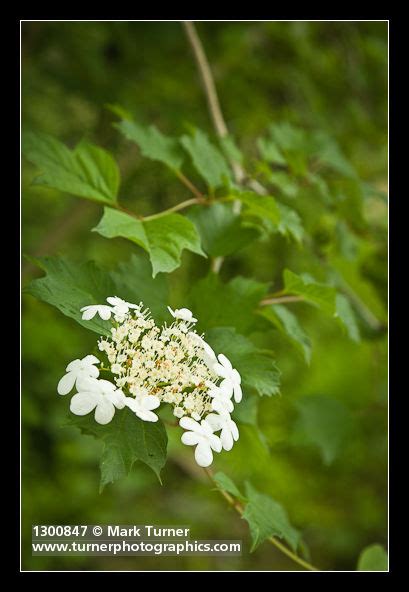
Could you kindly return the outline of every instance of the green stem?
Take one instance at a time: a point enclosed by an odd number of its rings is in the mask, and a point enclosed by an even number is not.
[[[308,562],[299,557],[274,537],[269,537],[267,540],[293,561],[305,569],[309,571],[320,571],[320,570]],[[243,515],[244,511],[243,507],[240,502],[236,500],[227,492],[219,488],[216,483],[213,476],[213,472],[208,468],[203,469],[207,475],[212,483],[216,485],[218,491],[225,499],[232,508],[241,516]]]
[[[147,221],[156,219],[164,215],[178,211],[186,208],[196,204],[202,203],[206,201],[204,198],[193,198],[179,203],[174,206],[160,212],[144,217],[143,220]]]
[[[260,301],[260,306],[265,306],[273,304],[285,303],[290,302],[299,302],[304,300],[305,299],[301,296],[295,296],[287,295],[289,296],[272,297],[268,297]]]
[[[188,178],[180,171],[175,171],[175,173],[178,179],[194,194],[196,198],[205,200],[205,197]]]
[[[184,201],[160,212],[147,216],[140,215],[126,208],[119,204],[112,204],[112,207],[129,215],[140,221],[152,220],[162,216],[163,215],[181,210],[195,204],[206,203],[207,199],[181,171],[174,171],[177,177],[195,196],[195,197]]]

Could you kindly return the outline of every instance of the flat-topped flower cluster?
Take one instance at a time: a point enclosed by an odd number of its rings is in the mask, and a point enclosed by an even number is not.
[[[76,392],[71,400],[70,409],[75,415],[85,415],[94,411],[95,421],[104,425],[111,421],[117,409],[129,408],[143,421],[156,422],[159,418],[154,411],[163,403],[171,405],[181,427],[186,430],[182,436],[182,443],[195,446],[195,457],[198,464],[204,467],[209,466],[213,460],[212,451],[230,450],[239,436],[237,426],[230,415],[234,408],[233,399],[238,404],[242,397],[240,374],[223,354],[217,355],[206,341],[194,329],[197,320],[189,309],[168,309],[173,319],[170,325],[157,326],[149,311],[142,303],[133,304],[116,297],[107,297],[108,304],[84,306],[81,310],[83,320],[90,320],[97,315],[104,320],[113,320],[110,339],[102,336],[98,342],[98,349],[106,359],[106,366],[94,354],[75,360],[67,366],[66,373],[58,383],[58,393],[65,396],[76,387]],[[100,379],[100,372],[106,372],[110,380]]]

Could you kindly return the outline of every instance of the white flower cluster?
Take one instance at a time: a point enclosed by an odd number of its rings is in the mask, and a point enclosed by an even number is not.
[[[233,399],[238,404],[242,399],[241,377],[224,354],[217,354],[193,328],[197,320],[189,309],[168,309],[174,320],[170,325],[157,326],[143,303],[136,305],[115,297],[107,297],[108,305],[89,305],[81,309],[83,320],[90,320],[98,314],[103,320],[115,319],[110,338],[99,338],[98,349],[106,355],[108,363],[105,367],[96,356],[90,355],[72,362],[67,366],[66,373],[58,383],[57,392],[62,395],[68,394],[75,386],[77,391],[71,399],[70,408],[75,415],[85,415],[95,410],[95,420],[102,425],[112,421],[116,409],[129,408],[143,421],[157,422],[158,416],[154,412],[163,402],[173,406],[173,414],[180,420],[179,425],[186,430],[181,439],[184,444],[195,446],[195,460],[201,467],[208,467],[213,461],[213,451],[230,450],[239,437],[238,429],[230,414],[234,409]],[[112,382],[98,377],[105,370],[111,377]]]

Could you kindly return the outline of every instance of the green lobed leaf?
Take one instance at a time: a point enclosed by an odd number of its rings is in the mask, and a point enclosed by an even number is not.
[[[272,138],[280,148],[283,151],[289,152],[290,151],[304,151],[308,146],[308,142],[307,135],[304,129],[297,127],[289,122],[285,121],[281,122],[270,124],[269,128],[269,132]]]
[[[336,237],[339,253],[343,258],[352,262],[357,259],[359,241],[354,233],[350,229],[348,225],[342,220],[337,220],[335,228]]]
[[[118,166],[110,154],[101,148],[82,140],[73,151],[55,138],[46,134],[27,132],[23,137],[22,146],[23,152],[27,159],[38,167],[41,171],[41,175],[35,179],[34,183],[48,186],[86,199],[103,203],[116,203],[120,180],[120,176]]]
[[[353,291],[358,298],[364,303],[366,308],[376,317],[382,322],[387,322],[387,312],[385,306],[373,284],[363,277],[362,278],[359,261],[351,262],[342,257],[331,256],[329,261],[338,273],[340,278],[339,285],[349,291]]]
[[[269,450],[268,440],[259,427],[258,420],[258,410],[260,398],[256,395],[252,396],[247,396],[241,401],[239,405],[236,405],[232,413],[232,419],[241,424],[249,426],[253,429],[255,434],[268,452]]]
[[[243,518],[248,522],[252,540],[251,552],[255,550],[259,545],[270,537],[277,537],[282,539],[288,543],[292,550],[296,551],[300,543],[300,532],[292,526],[285,510],[281,505],[269,496],[258,492],[248,481],[245,486],[245,491],[248,501],[243,514]]]
[[[296,242],[301,243],[304,236],[304,230],[300,216],[294,209],[279,203],[271,196],[261,196],[252,192],[238,193],[237,197],[245,206],[243,213],[243,217],[256,217],[268,232],[278,232],[284,236],[293,238]]]
[[[293,209],[283,204],[277,203],[278,208],[280,213],[280,221],[278,225],[277,229],[279,233],[285,236],[292,237],[297,243],[301,244],[304,237],[304,228],[300,217],[298,213]]]
[[[336,294],[336,316],[342,324],[351,340],[358,342],[360,341],[360,334],[354,311],[349,301],[345,296],[341,294]]]
[[[237,198],[245,205],[245,209],[244,214],[258,218],[262,222],[266,221],[271,223],[276,226],[280,224],[281,220],[281,213],[277,203],[272,196],[261,196],[252,192],[243,192],[237,194]]]
[[[150,309],[154,318],[157,323],[163,322],[168,316],[167,304],[169,300],[167,277],[163,274],[153,278],[148,258],[144,255],[137,256],[133,253],[129,261],[120,262],[117,266],[110,274],[114,282],[116,294],[128,301],[137,303],[141,301]]]
[[[185,150],[187,151],[197,172],[204,180],[212,191],[217,188],[226,185],[231,179],[231,173],[228,165],[223,155],[209,140],[206,134],[200,130],[196,129],[193,136],[189,136],[185,135],[181,137],[180,141]]]
[[[140,461],[144,463],[154,471],[160,481],[160,471],[165,466],[167,451],[167,434],[162,422],[144,422],[126,407],[121,410],[116,410],[115,416],[108,425],[100,425],[95,421],[93,412],[85,416],[71,416],[68,425],[77,427],[85,434],[91,435],[102,441],[104,445],[100,461],[101,478],[100,485],[101,492],[108,483],[111,483],[128,475],[136,461]]]
[[[249,396],[242,400],[239,405],[236,405],[232,414],[233,418],[243,424],[258,428],[258,412],[259,398],[255,395]]]
[[[134,118],[133,117],[130,111],[129,111],[121,105],[116,103],[105,103],[104,107],[116,115],[121,119],[127,120],[131,120]]]
[[[252,329],[256,319],[254,313],[260,301],[267,294],[268,285],[254,280],[238,276],[227,283],[223,283],[218,275],[211,272],[205,278],[201,279],[194,284],[188,296],[188,305],[194,312],[198,319],[198,330],[207,331],[212,327],[225,326],[233,327],[239,331],[244,333]]]
[[[225,491],[241,501],[246,501],[246,499],[237,487],[230,477],[229,477],[222,472],[217,472],[213,477],[213,479],[221,490]]]
[[[182,252],[185,249],[200,255],[206,256],[200,245],[200,238],[193,223],[185,217],[175,213],[162,215],[148,220],[138,220],[126,213],[109,208],[105,208],[103,216],[98,225],[92,230],[108,238],[121,237],[130,240],[148,252],[152,264],[153,278],[160,272],[171,272],[180,265]]]
[[[323,165],[331,168],[338,173],[347,177],[356,177],[356,172],[344,155],[335,140],[323,131],[318,131],[313,134],[312,138],[313,154],[319,161]]]
[[[283,305],[277,304],[264,307],[259,313],[277,327],[277,329],[293,343],[302,354],[307,364],[309,364],[311,359],[311,341],[299,323],[297,317]]]
[[[334,315],[336,311],[336,291],[333,287],[317,282],[313,279],[305,276],[301,276],[294,273],[287,269],[285,269],[283,275],[285,289],[285,293],[298,295],[303,297],[304,300],[317,306],[329,314]]]
[[[218,353],[222,352],[229,358],[233,365],[239,372],[241,376],[244,389],[250,389],[256,391],[261,396],[270,396],[279,393],[279,383],[280,373],[276,365],[271,356],[271,352],[257,348],[250,340],[236,332],[232,327],[217,327],[206,332],[206,339],[213,349]]]
[[[284,157],[280,151],[277,145],[272,139],[266,138],[259,138],[257,141],[257,146],[262,158],[268,162],[275,164],[282,165],[286,165],[286,161]]]
[[[163,135],[154,125],[147,126],[134,122],[126,118],[114,125],[127,139],[136,143],[139,147],[143,156],[161,162],[166,165],[172,170],[179,171],[184,161],[184,154],[177,139]]]
[[[231,135],[226,135],[219,139],[219,144],[226,158],[237,163],[243,163],[243,155],[241,151],[238,147],[234,139]]]
[[[92,261],[79,264],[73,262],[66,258],[48,257],[31,259],[45,271],[45,277],[33,280],[23,291],[54,306],[65,315],[72,318],[85,327],[101,335],[110,335],[111,322],[102,320],[97,314],[91,321],[82,320],[80,309],[84,306],[92,304],[103,304],[108,296],[115,295],[115,286],[109,274],[100,268]]]
[[[272,139],[279,148],[291,170],[296,175],[304,176],[308,170],[308,159],[310,152],[310,143],[307,134],[303,129],[296,127],[288,122],[270,124],[269,131]]]
[[[187,216],[191,219],[197,228],[201,238],[201,243],[204,250],[207,254],[213,257],[226,256],[236,252],[245,247],[260,236],[259,230],[251,226],[246,226],[243,221],[240,215],[234,213],[231,205],[222,203],[214,203],[209,206],[196,206],[190,210]]]
[[[46,257],[31,260],[44,270],[46,275],[41,278],[35,279],[25,288],[25,292],[37,298],[54,306],[68,317],[72,318],[85,327],[101,335],[110,335],[111,321],[103,321],[98,315],[89,321],[82,320],[80,309],[84,306],[92,304],[103,304],[108,296],[116,295],[131,302],[137,303],[142,300],[150,308],[155,319],[161,321],[166,313],[166,307],[168,300],[168,290],[165,276],[153,279],[150,270],[148,262],[144,258],[133,255],[128,262],[119,264],[117,268],[112,271],[101,269],[93,262],[76,263],[66,258],[52,258]]]
[[[293,428],[292,443],[299,445],[310,445],[318,447],[323,461],[326,465],[330,465],[340,453],[350,434],[352,427],[352,417],[348,408],[338,400],[328,397],[316,395],[305,397],[297,401],[295,405],[298,412],[298,417]]]
[[[373,544],[366,547],[360,554],[358,562],[357,571],[388,571],[388,556],[383,546],[379,544]]]
[[[288,197],[293,198],[298,195],[299,189],[299,185],[296,180],[292,176],[287,173],[283,171],[272,171],[274,172],[269,172],[268,177],[269,182],[277,187],[284,195]]]

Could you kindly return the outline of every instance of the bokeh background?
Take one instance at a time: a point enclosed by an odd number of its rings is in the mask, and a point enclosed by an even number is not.
[[[163,473],[163,487],[143,464],[136,466],[129,477],[98,494],[100,444],[72,428],[63,428],[69,402],[56,396],[56,385],[68,361],[89,352],[96,337],[50,307],[27,295],[23,296],[23,569],[38,570],[281,570],[298,568],[267,543],[251,555],[247,526],[208,485],[202,472],[195,467],[191,450],[181,450],[178,433],[170,434],[169,459]],[[250,426],[242,426],[240,441],[231,453],[218,457],[217,466],[240,483],[248,477],[260,489],[285,504],[294,525],[301,529],[315,564],[324,569],[355,569],[358,555],[364,546],[376,542],[387,545],[387,367],[386,332],[364,329],[361,343],[351,342],[336,325],[301,304],[296,311],[314,343],[310,368],[277,333],[273,345],[282,374],[282,395],[260,404],[259,421],[265,440]],[[124,200],[144,213],[156,212],[191,196],[165,168],[141,158],[137,148],[124,140],[111,125],[115,118],[105,105],[117,103],[132,111],[139,121],[156,124],[164,133],[182,134],[190,123],[212,133],[206,102],[180,22],[22,22],[22,128],[50,133],[72,145],[84,136],[113,152],[120,164]],[[387,185],[387,24],[383,22],[200,22],[197,27],[212,66],[227,124],[244,153],[255,154],[255,140],[271,122],[284,121],[324,130],[334,136],[364,181],[383,191]],[[174,558],[142,557],[65,558],[31,557],[31,524],[100,524],[191,524],[192,536],[199,539],[243,538],[243,558],[192,557]],[[31,184],[35,168],[24,162],[22,187],[23,253],[29,255],[65,253],[80,260],[93,259],[109,265],[128,258],[135,248],[123,240],[109,241],[89,231],[100,218],[100,207]],[[330,462],[325,462],[325,450],[306,441],[297,430],[297,403],[310,396],[331,398],[339,403],[351,426]],[[274,241],[251,246],[228,260],[221,270],[224,280],[241,273],[266,282],[280,277],[282,267],[311,267],[308,256],[278,236]],[[381,199],[368,200],[366,215],[372,226],[371,247],[356,265],[371,289],[372,305],[384,322],[387,296],[386,205]],[[206,274],[206,261],[185,252],[182,267],[170,276],[173,301],[176,305],[192,278]],[[331,221],[317,219],[315,233],[322,244],[332,241]],[[23,260],[23,285],[42,273]]]

